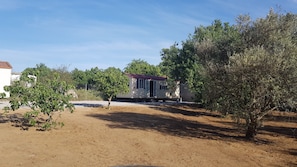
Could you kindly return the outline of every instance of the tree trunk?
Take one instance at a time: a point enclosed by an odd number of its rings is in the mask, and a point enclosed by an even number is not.
[[[112,97],[109,97],[108,100],[108,104],[107,109],[110,109],[110,105],[111,103]]]
[[[253,140],[257,133],[258,123],[257,119],[251,119],[249,124],[248,125],[246,133],[246,136],[245,137],[250,140]]]
[[[250,140],[253,140],[255,137],[257,133],[258,129],[261,125],[262,124],[260,118],[252,118],[254,119],[250,119],[250,121],[247,126],[248,126],[246,132],[245,137]]]

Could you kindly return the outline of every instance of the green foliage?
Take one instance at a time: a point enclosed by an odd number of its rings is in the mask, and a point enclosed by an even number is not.
[[[124,73],[137,74],[147,75],[158,76],[162,76],[161,69],[157,66],[151,65],[145,61],[140,59],[135,59],[130,63],[128,64],[124,71],[126,72]]]
[[[194,45],[194,43],[192,39],[188,39],[186,42],[182,42],[182,49],[178,48],[178,44],[175,44],[168,49],[163,49],[162,52],[162,61],[160,65],[162,69],[162,70],[168,76],[169,84],[173,87],[176,82],[176,81],[180,81],[180,83],[187,84],[192,91],[195,92],[196,96],[196,100],[200,102],[201,100],[201,95],[203,83],[203,78],[201,74],[202,70],[203,72],[203,67],[199,61],[199,60],[195,52]]]
[[[55,74],[56,73],[60,76],[60,80],[65,82],[69,85],[74,85],[74,79],[73,81],[71,72],[68,71],[68,67],[67,66],[63,66],[63,65],[57,68],[55,68],[51,70],[51,74]]]
[[[202,92],[204,88],[205,77],[204,72],[204,67],[207,66],[208,62],[222,63],[223,64],[227,63],[230,56],[236,52],[241,50],[240,46],[241,42],[240,34],[235,26],[230,26],[229,23],[223,23],[219,20],[215,20],[213,24],[207,27],[201,26],[195,29],[194,35],[190,35],[188,39],[182,43],[181,48],[179,48],[177,43],[176,43],[168,49],[162,49],[161,56],[162,60],[161,65],[162,71],[168,76],[170,81],[179,81],[184,84],[187,84],[192,91],[195,95],[197,102],[203,102],[202,96]]]
[[[71,88],[65,81],[60,81],[58,74],[52,79],[47,79],[47,81],[42,83],[43,82],[36,82],[29,77],[25,78],[24,74],[22,80],[14,82],[11,86],[6,87],[6,91],[9,91],[11,95],[10,100],[11,109],[16,110],[23,106],[27,106],[31,108],[31,111],[26,113],[24,116],[25,119],[30,125],[35,126],[39,119],[40,114],[47,116],[46,122],[42,123],[42,129],[46,130],[52,127],[51,125],[58,123],[52,119],[53,113],[64,111],[65,108],[73,112],[74,106],[69,101],[71,97],[68,95],[66,95],[67,91]]]
[[[6,94],[4,93],[0,93],[0,99],[7,97],[6,96]]]
[[[173,44],[175,45],[170,46],[170,48],[166,48],[162,49],[161,54],[161,56],[162,62],[160,63],[161,69],[165,74],[167,76],[171,79],[176,81],[180,80],[182,76],[180,72],[177,67],[178,65],[178,57],[180,50],[177,46],[177,44]]]
[[[253,139],[265,115],[270,111],[281,106],[285,106],[296,107],[297,81],[297,48],[292,35],[290,35],[296,27],[296,18],[290,14],[284,15],[280,15],[270,11],[266,18],[257,20],[253,22],[249,21],[248,17],[239,19],[243,20],[239,26],[245,28],[240,30],[242,34],[244,43],[247,48],[242,52],[229,57],[229,61],[226,65],[218,63],[208,63],[207,74],[208,80],[205,85],[206,88],[204,93],[206,101],[211,109],[216,109],[225,114],[232,113],[238,121],[242,118],[245,119],[246,131],[246,138]],[[248,25],[242,24],[244,20]]]
[[[224,114],[232,113],[238,122],[244,118],[247,129],[246,134],[246,138],[254,138],[257,130],[264,116],[271,110],[275,108],[284,106],[295,107],[296,98],[297,58],[297,15],[289,13],[285,14],[280,14],[270,10],[267,16],[254,21],[247,15],[242,15],[237,18],[237,25],[232,25],[216,20],[209,26],[201,26],[195,29],[194,35],[190,36],[182,45],[180,49],[176,43],[168,49],[162,49],[162,61],[161,65],[162,69],[171,80],[177,80],[187,84],[195,94],[197,98],[211,109],[218,110]]]
[[[77,89],[87,89],[88,79],[87,77],[87,73],[83,71],[79,70],[76,67],[71,73],[73,81],[74,81],[74,85],[75,84]]]
[[[37,77],[38,78],[38,82],[43,83],[47,82],[48,79],[52,79],[54,76],[53,77],[51,69],[46,66],[45,64],[41,63],[39,64],[37,64],[36,67],[32,68],[26,68],[22,73],[21,80],[26,80],[28,77],[28,75],[32,75]]]
[[[98,73],[97,74],[95,79],[97,91],[98,89],[108,100],[108,108],[110,108],[110,103],[113,97],[120,93],[125,93],[129,91],[129,87],[128,86],[129,82],[128,78],[120,69],[112,67],[109,68]]]
[[[243,48],[241,47],[242,43],[241,37],[239,32],[236,26],[230,26],[229,23],[223,23],[219,20],[215,20],[212,25],[206,27],[202,26],[195,29],[195,32],[192,38],[193,38],[195,45],[195,51],[201,63],[205,65],[210,61],[218,63],[224,63],[228,62],[228,57],[235,53],[243,51]]]
[[[104,99],[100,96],[102,96],[100,92],[94,90],[78,89],[74,91],[77,93],[78,97],[76,100],[102,100]]]
[[[78,89],[87,89],[85,90],[94,89],[95,87],[95,81],[94,79],[99,72],[100,74],[101,70],[99,68],[95,67],[96,68],[92,68],[89,70],[84,70],[86,71],[79,70],[75,68],[71,73],[71,76],[74,84],[77,90]]]
[[[97,67],[93,68],[89,69],[91,70],[87,70],[85,71],[87,79],[88,86],[87,84],[87,89],[94,89],[92,88],[96,89],[96,79],[95,79],[97,75],[101,73],[101,70]]]

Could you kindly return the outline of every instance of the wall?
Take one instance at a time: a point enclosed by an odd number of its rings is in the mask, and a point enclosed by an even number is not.
[[[11,71],[13,70],[9,69],[1,69],[0,67],[0,93],[5,93],[7,98],[11,96],[10,95],[9,92],[5,92],[4,90],[4,86],[10,86],[11,82]]]

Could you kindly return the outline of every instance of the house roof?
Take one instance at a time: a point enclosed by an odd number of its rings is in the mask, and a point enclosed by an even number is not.
[[[0,62],[0,68],[5,69],[12,69],[12,67],[9,62],[1,61]]]
[[[159,80],[166,80],[167,78],[166,77],[154,76],[145,75],[137,74],[127,74],[129,77],[143,79]]]

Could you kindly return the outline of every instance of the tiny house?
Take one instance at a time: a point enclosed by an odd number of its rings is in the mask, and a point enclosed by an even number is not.
[[[11,96],[10,95],[8,91],[7,93],[4,89],[5,86],[10,86],[11,82],[11,77],[12,67],[9,62],[1,61],[0,62],[0,93],[5,93],[5,97],[7,98]]]
[[[119,94],[117,95],[117,99],[135,100],[139,101],[152,100],[178,100],[180,97],[180,92],[179,85],[177,82],[176,87],[172,88],[168,88],[167,78],[165,77],[153,76],[134,74],[126,74],[129,78],[129,92],[125,94]]]

